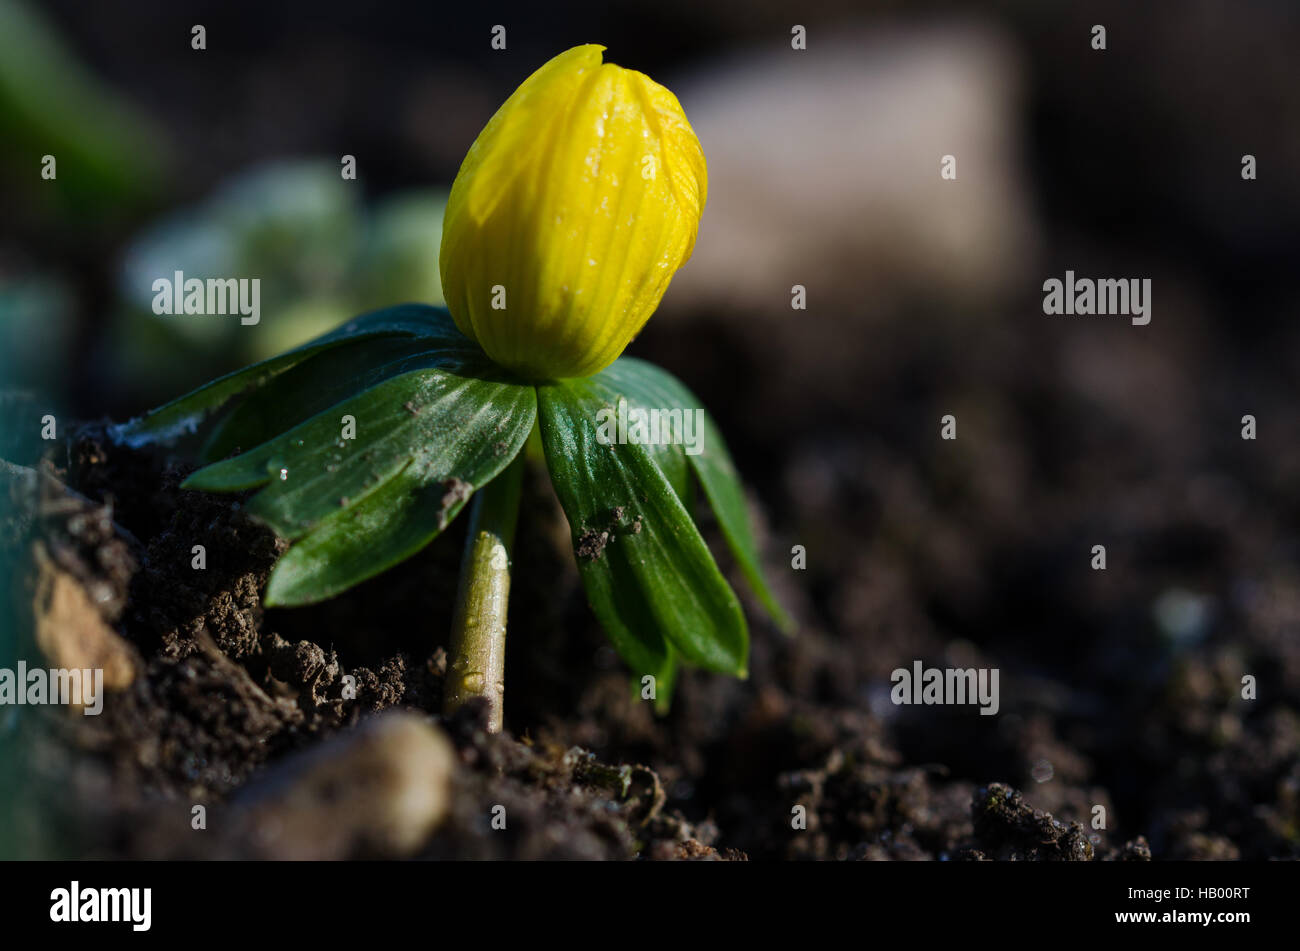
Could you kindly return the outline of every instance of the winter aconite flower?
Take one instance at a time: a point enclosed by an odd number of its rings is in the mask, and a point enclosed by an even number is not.
[[[515,90],[474,142],[453,185],[444,219],[440,269],[447,307],[411,302],[358,316],[313,341],[207,384],[114,431],[131,444],[193,432],[207,413],[222,412],[200,451],[206,464],[186,478],[183,488],[217,492],[258,491],[239,505],[290,544],[268,578],[264,604],[286,606],[323,602],[410,557],[440,535],[468,502],[470,509],[455,610],[445,637],[444,713],[479,702],[489,732],[503,729],[506,626],[512,577],[530,566],[512,564],[516,521],[543,497],[524,492],[526,471],[542,464],[569,526],[575,565],[593,612],[634,677],[640,697],[666,710],[680,669],[690,667],[743,678],[749,671],[749,629],[742,605],[699,530],[694,513],[699,486],[739,571],[776,626],[789,630],[792,623],[766,584],[743,488],[718,426],[687,386],[659,366],[620,354],[657,307],[673,275],[692,252],[706,195],[706,168],[701,148],[675,96],[640,73],[602,63],[601,46],[579,46],[552,59]]]
[[[675,95],[643,74],[601,61],[603,46],[585,44],[556,56],[531,75],[496,112],[470,148],[452,188],[444,224],[440,266],[447,305],[459,330],[475,340],[496,363],[530,380],[582,377],[599,372],[615,360],[654,312],[674,273],[691,256],[707,191],[706,165],[701,147]]]

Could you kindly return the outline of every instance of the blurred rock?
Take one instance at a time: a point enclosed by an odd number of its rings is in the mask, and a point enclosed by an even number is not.
[[[357,728],[288,759],[253,780],[232,803],[234,852],[245,858],[300,860],[334,860],[352,858],[398,858],[415,853],[444,819],[449,809],[455,753],[444,733],[421,716],[395,712],[368,720]]]
[[[749,316],[768,315],[795,329],[810,322],[790,319],[791,284],[807,286],[811,310],[825,314],[829,297],[871,305],[854,308],[858,316],[918,287],[953,296],[996,293],[1018,280],[1034,238],[1018,155],[1019,63],[1010,43],[990,28],[950,24],[936,27],[879,29],[863,34],[817,35],[803,52],[784,47],[756,50],[670,84],[677,92],[704,147],[709,166],[708,201],[693,259],[675,280],[667,301],[670,310],[720,307]],[[942,180],[939,166],[944,155],[956,156],[956,181]]]

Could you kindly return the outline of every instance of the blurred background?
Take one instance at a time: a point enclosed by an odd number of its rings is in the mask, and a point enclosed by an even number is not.
[[[1,239],[5,371],[17,381],[51,390],[78,416],[133,413],[210,373],[282,349],[358,311],[409,299],[436,301],[440,203],[470,141],[516,84],[559,49],[599,40],[611,60],[652,73],[677,91],[707,149],[713,187],[698,254],[665,303],[665,313],[686,320],[728,309],[758,321],[779,353],[792,344],[824,363],[851,365],[853,388],[882,378],[863,363],[884,350],[869,332],[898,309],[932,307],[980,328],[979,338],[1041,325],[1024,312],[1046,275],[1139,273],[1157,279],[1161,320],[1143,335],[1063,322],[1050,333],[1146,345],[1195,322],[1185,310],[1233,305],[1220,330],[1274,370],[1290,369],[1273,335],[1286,332],[1300,193],[1296,68],[1288,51],[1300,17],[1292,4],[1260,2],[1228,15],[1217,2],[1193,3],[1166,17],[1157,5],[1024,3],[810,3],[798,17],[812,39],[800,56],[790,49],[791,12],[783,4],[569,4],[551,11],[508,2],[483,11],[463,6],[204,3],[82,4],[3,4]],[[264,323],[252,331],[228,321],[170,320],[149,313],[152,276],[172,271],[261,275]],[[810,312],[788,314],[789,285],[810,287]],[[936,170],[943,154],[957,157],[958,181],[943,182]],[[1241,155],[1257,155],[1259,180],[1241,181]],[[60,159],[57,181],[40,180],[42,154]],[[1107,50],[1091,49],[1092,24],[1108,26]],[[338,175],[342,155],[357,157],[356,182]],[[507,49],[491,49],[491,26],[506,25]],[[206,27],[207,49],[191,49],[191,25]],[[650,331],[681,332],[664,319]]]
[[[1166,857],[1294,856],[1300,836],[1300,415],[1295,408],[1300,352],[1300,7],[1292,2],[865,2],[858,0],[534,4],[104,3],[0,1],[0,379],[14,412],[123,420],[227,370],[276,353],[360,312],[408,300],[440,301],[437,256],[443,198],[468,146],[498,105],[541,62],[578,42],[604,43],[608,60],[647,72],[677,93],[709,157],[710,195],[695,255],[630,353],[655,360],[689,383],[719,419],[765,520],[783,594],[834,664],[814,663],[782,683],[796,701],[866,710],[883,719],[907,762],[941,762],[953,777],[1024,784],[1041,807],[1079,814],[1102,800]],[[1002,667],[1003,716],[955,718],[942,730],[887,703],[888,671],[913,661]],[[172,273],[260,277],[262,322],[154,316],[151,281]],[[1151,278],[1152,322],[1042,315],[1042,282],[1069,269],[1086,277]],[[719,781],[687,765],[683,801]],[[786,571],[783,553],[799,543],[809,552],[806,572]],[[1260,701],[1240,702],[1241,675],[1258,677]],[[1094,543],[1108,546],[1107,571],[1088,568]],[[958,440],[938,439],[943,415],[957,417]],[[57,180],[39,177],[45,153],[57,155]],[[1258,439],[1241,439],[1242,415],[1257,417]],[[791,50],[793,25],[807,28],[807,50]],[[339,176],[342,156],[356,156],[356,181]],[[806,287],[807,310],[790,309],[794,284]],[[942,156],[956,157],[956,181],[940,178]],[[206,27],[206,50],[191,49],[192,25]],[[491,49],[493,25],[506,26],[506,50]],[[1242,156],[1256,157],[1257,179],[1242,180]],[[1106,50],[1092,48],[1094,24],[1106,27]]]

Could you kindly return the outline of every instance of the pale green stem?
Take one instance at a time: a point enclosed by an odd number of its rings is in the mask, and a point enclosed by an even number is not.
[[[472,698],[483,697],[488,703],[487,730],[496,733],[503,728],[505,641],[512,551],[520,499],[525,454],[521,451],[512,463],[473,497],[470,520],[459,581],[458,599],[451,634],[451,655],[444,686],[444,713],[451,714]]]

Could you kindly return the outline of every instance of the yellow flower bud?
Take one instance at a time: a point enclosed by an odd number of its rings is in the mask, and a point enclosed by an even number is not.
[[[643,74],[601,61],[603,46],[585,44],[556,56],[531,75],[496,112],[470,148],[453,185],[444,220],[440,265],[445,300],[459,330],[477,341],[496,363],[531,380],[591,376],[613,362],[652,315],[675,272],[691,256],[707,191],[706,165],[701,147],[675,95]]]

